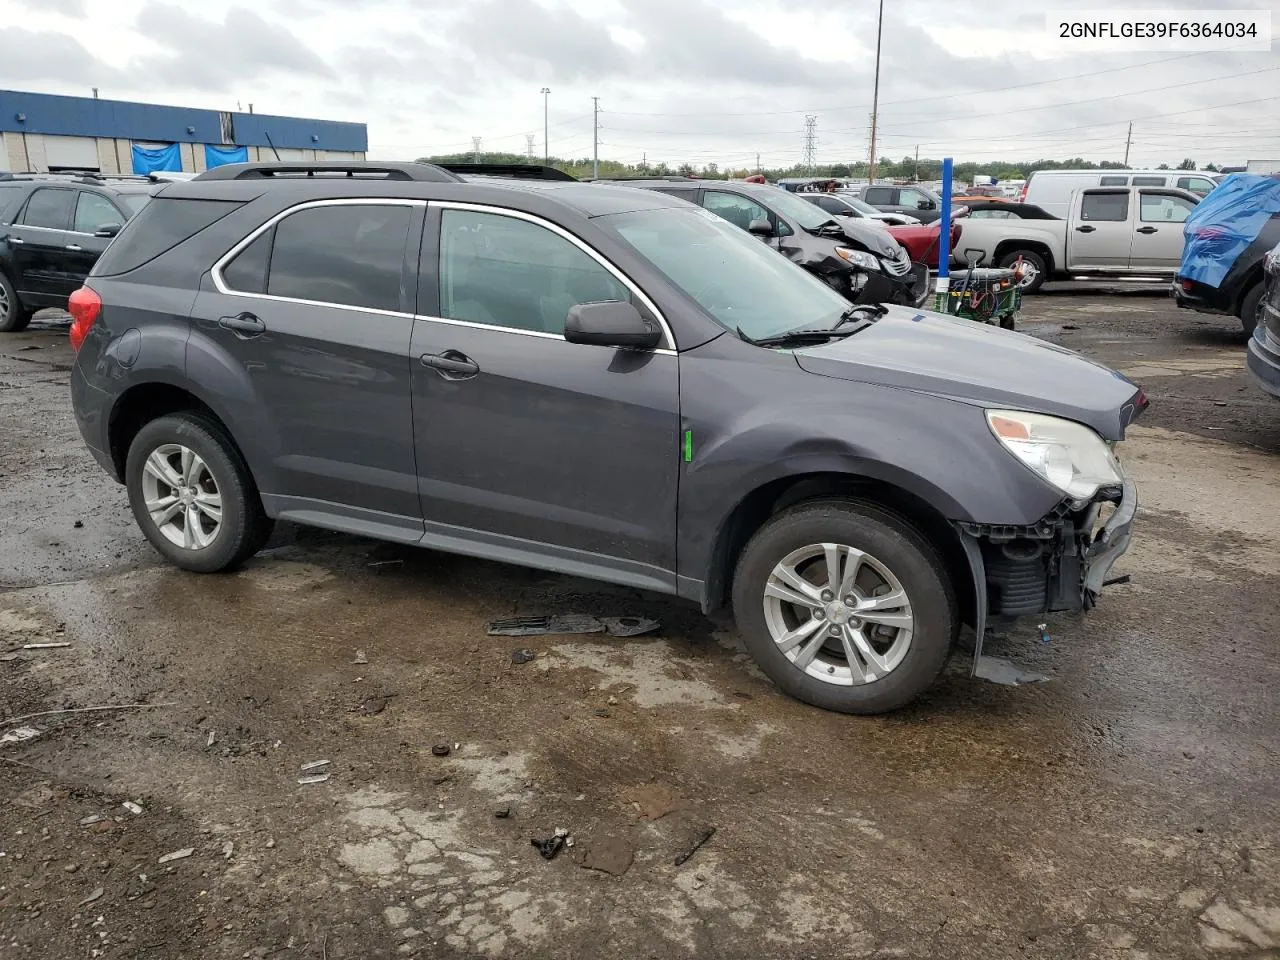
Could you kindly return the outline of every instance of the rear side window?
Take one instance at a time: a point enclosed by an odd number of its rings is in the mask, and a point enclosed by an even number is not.
[[[304,209],[281,220],[274,229],[275,236],[271,251],[267,284],[267,295],[397,312],[402,309],[402,285],[407,238],[413,208],[405,205],[344,204]]]
[[[891,205],[894,203],[893,188],[875,187],[866,189],[863,199],[868,203],[872,205]]]
[[[258,294],[265,294],[267,289],[267,276],[270,260],[271,247],[275,232],[273,228],[260,235],[223,268],[222,277],[226,286],[238,292]]]
[[[92,276],[123,274],[152,260],[205,229],[240,206],[240,201],[218,201],[157,197],[128,222],[125,228],[108,247],[93,269]]]
[[[1080,216],[1082,220],[1098,222],[1122,222],[1128,219],[1129,193],[1086,193],[1082,199]]]
[[[1126,176],[1102,176],[1099,181],[1099,186],[1127,186],[1130,179]]]
[[[1159,176],[1134,176],[1132,180],[1132,185],[1137,186],[1165,186],[1167,177]]]
[[[62,230],[68,229],[71,218],[72,207],[75,201],[76,191],[65,189],[40,188],[34,192],[28,202],[22,218],[23,225]]]

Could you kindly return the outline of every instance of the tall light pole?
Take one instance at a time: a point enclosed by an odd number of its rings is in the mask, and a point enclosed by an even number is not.
[[[871,121],[871,130],[870,153],[868,173],[868,183],[875,183],[878,100],[878,91],[880,71],[881,47],[884,1],[880,0],[879,5],[874,82],[873,89],[873,107]]]
[[[548,134],[549,128],[548,124],[549,108],[549,95],[551,91],[549,87],[543,87],[540,92],[544,97],[544,164],[549,166],[549,138]]]

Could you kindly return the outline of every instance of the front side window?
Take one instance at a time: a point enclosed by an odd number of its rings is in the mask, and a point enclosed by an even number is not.
[[[42,188],[36,190],[29,199],[22,220],[24,225],[51,229],[66,230],[69,224],[76,191],[65,189]]]
[[[704,195],[703,206],[707,209],[744,230],[748,229],[750,223],[755,220],[770,220],[769,214],[763,207],[746,197],[719,191],[707,190]]]
[[[1140,217],[1143,222],[1172,223],[1184,223],[1194,208],[1193,204],[1185,198],[1172,195],[1152,194],[1143,193],[1140,202]]]
[[[1213,181],[1204,177],[1182,177],[1177,180],[1176,185],[1180,188],[1196,193],[1202,196],[1212,191],[1218,185]]]
[[[1099,222],[1122,222],[1128,220],[1129,193],[1086,193],[1082,199],[1080,216],[1082,220]]]
[[[899,205],[915,208],[919,208],[918,206],[921,201],[932,202],[931,199],[924,194],[916,190],[910,189],[901,189],[900,194]]]
[[[275,227],[267,283],[267,295],[389,311],[401,311],[405,248],[412,211],[411,206],[383,204],[342,204],[304,209],[284,217]]]
[[[79,191],[72,229],[76,232],[92,234],[101,228],[108,225],[122,226],[126,218],[105,196],[87,191]]]
[[[441,212],[439,279],[440,313],[443,318],[544,333],[563,334],[567,314],[574,305],[593,302],[631,300],[628,288],[596,260],[561,235],[535,223],[500,214],[448,209]]]
[[[969,217],[975,219],[1020,219],[1016,214],[1009,210],[997,209],[980,209],[971,211]]]

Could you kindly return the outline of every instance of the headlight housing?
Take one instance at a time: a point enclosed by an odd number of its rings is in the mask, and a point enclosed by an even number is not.
[[[1073,421],[1041,414],[1003,410],[986,410],[986,416],[992,433],[1008,451],[1051,485],[1076,501],[1089,501],[1101,487],[1123,483],[1121,468],[1109,445],[1094,430]]]
[[[872,254],[846,247],[837,247],[835,251],[838,256],[854,265],[867,270],[878,271],[880,267],[878,260]]]

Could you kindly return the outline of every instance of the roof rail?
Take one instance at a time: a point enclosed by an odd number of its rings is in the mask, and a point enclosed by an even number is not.
[[[552,166],[537,164],[464,163],[444,162],[436,165],[459,175],[467,174],[478,176],[487,176],[556,181],[578,181],[575,177]]]
[[[694,182],[702,178],[679,175],[636,175],[634,176],[622,176],[590,178],[597,182],[655,181],[672,182]]]
[[[202,172],[192,181],[316,178],[352,178],[431,182],[458,182],[460,178],[436,165],[410,162],[325,161],[303,162],[272,162],[227,164]]]

